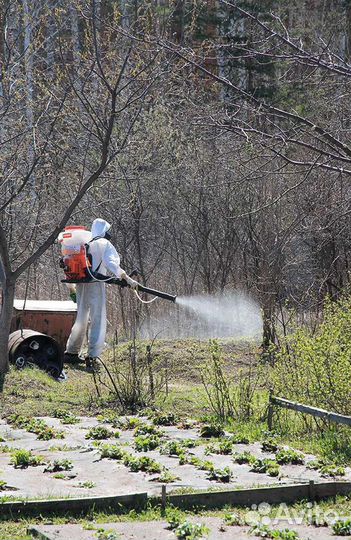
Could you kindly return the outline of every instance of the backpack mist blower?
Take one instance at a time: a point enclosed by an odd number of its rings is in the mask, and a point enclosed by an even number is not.
[[[130,287],[127,282],[123,279],[112,278],[100,275],[96,271],[92,272],[92,264],[91,257],[88,252],[89,242],[92,242],[91,232],[80,226],[68,226],[59,236],[58,240],[61,246],[62,257],[60,261],[60,266],[64,271],[66,279],[60,281],[64,283],[70,284],[100,282],[104,282],[117,285],[121,287]],[[177,296],[152,289],[139,284],[137,288],[137,292],[142,292],[153,295],[175,303]],[[136,270],[130,276],[137,275]]]

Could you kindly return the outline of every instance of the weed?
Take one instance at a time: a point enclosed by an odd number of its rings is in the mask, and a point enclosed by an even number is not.
[[[124,465],[128,466],[131,472],[137,472],[141,471],[146,472],[151,474],[156,473],[161,473],[162,469],[161,465],[156,461],[149,457],[145,456],[138,458],[126,453],[123,458]]]
[[[333,532],[335,535],[342,536],[350,536],[351,534],[351,519],[338,519],[332,526]]]
[[[304,462],[304,455],[300,452],[290,449],[281,449],[276,455],[276,459],[277,463],[282,464],[303,464]]]
[[[42,456],[37,456],[33,455],[31,451],[22,449],[19,449],[12,452],[11,463],[15,468],[26,468],[30,466],[37,466],[45,464],[44,460]]]
[[[159,437],[163,436],[164,433],[159,429],[153,425],[145,423],[140,423],[136,428],[134,432],[134,436],[145,435],[154,435]]]
[[[120,435],[118,431],[112,431],[107,428],[103,426],[96,426],[92,428],[91,428],[85,436],[86,439],[102,440],[112,438],[118,438]]]
[[[96,486],[95,482],[91,481],[87,481],[83,482],[80,482],[78,483],[78,487],[83,488],[91,489],[95,487]]]
[[[60,472],[61,473],[57,473],[52,476],[56,479],[64,479],[62,480],[66,479],[66,475],[64,473]]]
[[[138,418],[127,418],[124,420],[117,420],[113,422],[113,426],[116,427],[120,428],[122,430],[133,430],[135,429],[142,424],[142,421]]]
[[[153,425],[154,424],[158,426],[172,426],[177,424],[178,420],[177,416],[173,413],[171,412],[169,413],[163,413],[165,414],[159,413],[155,414],[152,418]]]
[[[203,537],[209,533],[209,529],[205,525],[196,523],[193,523],[186,521],[177,526],[174,530],[175,536],[180,540],[197,540]]]
[[[15,414],[14,414],[9,417],[8,421],[16,427],[20,428],[32,433],[36,434],[39,440],[49,440],[54,438],[64,439],[64,432],[56,430],[47,425],[43,420],[34,418],[30,418]]]
[[[274,530],[270,529],[267,525],[258,525],[250,528],[250,534],[260,537],[265,538],[280,540],[299,540],[298,533],[295,531],[288,529],[278,530]]]
[[[239,434],[236,434],[230,437],[230,442],[233,444],[249,444],[250,442],[249,438]]]
[[[269,432],[265,432],[265,437],[263,440],[261,445],[262,451],[267,452],[275,452],[279,449],[278,438],[276,434],[273,434]]]
[[[80,420],[74,415],[71,412],[59,409],[53,411],[53,417],[57,418],[61,420],[62,424],[74,424],[79,423]]]
[[[96,535],[98,540],[120,540],[120,536],[115,532],[113,530],[109,530],[99,529],[98,530]]]
[[[232,475],[231,471],[230,471],[229,467],[225,467],[224,469],[212,469],[208,472],[207,477],[210,480],[214,480],[218,482],[227,483],[229,483],[231,479]]]
[[[251,471],[254,472],[261,473],[265,473],[273,477],[279,476],[280,468],[278,464],[275,460],[269,459],[258,459],[252,464]]]
[[[172,474],[169,470],[165,469],[166,470],[163,470],[160,476],[155,478],[154,481],[162,483],[167,483],[165,484],[176,482],[174,481],[180,480],[180,478]]]
[[[345,468],[334,464],[329,464],[331,465],[327,465],[323,466],[319,469],[322,476],[325,477],[331,477],[344,476],[345,474]]]
[[[196,442],[190,439],[189,439],[178,442],[179,441],[170,441],[166,442],[161,448],[159,453],[170,456],[179,456],[184,454],[186,448],[192,448],[196,446]]]
[[[152,435],[149,436],[145,435],[136,436],[134,442],[135,448],[138,452],[154,450],[155,449],[159,446],[160,442],[160,438],[158,436]]]
[[[234,453],[233,457],[233,461],[236,463],[241,464],[249,464],[251,465],[256,462],[256,457],[248,451],[245,451],[241,453]]]
[[[226,525],[231,526],[240,526],[244,525],[244,521],[239,514],[235,513],[231,513],[225,514],[224,519]]]
[[[7,485],[6,481],[0,480],[0,491],[5,490],[7,486]]]
[[[53,472],[68,471],[73,469],[73,464],[70,460],[66,459],[61,459],[63,460],[55,460],[51,463],[49,463],[47,467],[44,470],[44,472]]]
[[[212,445],[207,446],[206,450],[205,448],[205,453],[208,454],[210,453],[224,455],[230,455],[232,452],[233,447],[231,441],[229,440],[225,440],[220,442],[218,446]]]
[[[205,438],[218,438],[224,436],[224,432],[222,424],[214,422],[206,424],[205,424],[201,427],[200,432],[200,437]]]
[[[122,460],[124,457],[126,453],[124,449],[121,446],[117,445],[107,444],[103,444],[105,445],[100,446],[100,453],[101,451],[100,457],[103,458],[108,458],[118,460]]]

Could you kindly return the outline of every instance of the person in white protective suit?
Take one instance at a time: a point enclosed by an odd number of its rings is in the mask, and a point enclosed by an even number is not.
[[[112,226],[105,220],[99,218],[94,220],[91,230],[92,239],[89,243],[88,252],[91,256],[92,272],[100,281],[94,281],[83,283],[78,283],[76,287],[77,311],[77,317],[66,345],[65,362],[80,362],[79,354],[85,337],[90,318],[90,329],[88,337],[88,355],[85,359],[87,369],[92,371],[97,364],[97,359],[101,354],[104,346],[106,331],[106,300],[104,279],[108,278],[108,272],[120,279],[125,279],[131,288],[136,288],[139,284],[127,275],[125,271],[120,267],[120,257],[117,251],[110,241],[109,231]]]

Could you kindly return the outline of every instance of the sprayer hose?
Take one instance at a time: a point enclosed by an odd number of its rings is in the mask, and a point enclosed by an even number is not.
[[[140,302],[144,304],[149,304],[155,301],[156,299],[157,301],[157,296],[156,296],[152,299],[148,301],[142,299],[138,293],[137,289],[134,289],[134,292]]]

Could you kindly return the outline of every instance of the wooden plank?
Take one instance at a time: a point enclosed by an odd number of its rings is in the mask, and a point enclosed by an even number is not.
[[[351,426],[351,417],[332,412],[327,411],[319,408],[306,405],[295,402],[293,402],[283,398],[271,396],[270,403],[284,408],[311,415],[316,417],[325,418],[332,422],[339,423]]]
[[[76,498],[58,499],[15,501],[11,501],[0,504],[0,516],[12,516],[37,515],[51,513],[79,513],[88,511],[95,509],[105,510],[110,508],[117,512],[125,508],[129,509],[142,508],[146,506],[148,497],[146,493],[135,493],[137,494],[121,495],[117,496]]]
[[[317,500],[351,493],[351,482],[325,482],[323,483],[315,483],[311,489],[310,483],[286,485],[248,489],[224,491],[174,495],[170,494],[167,498],[168,503],[181,508],[188,508],[201,507],[209,509],[214,508],[220,508],[227,505],[238,506],[248,506],[265,502],[270,504],[291,503],[301,499],[312,500]]]

